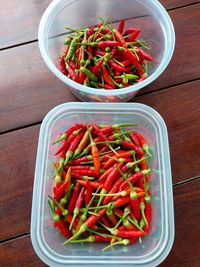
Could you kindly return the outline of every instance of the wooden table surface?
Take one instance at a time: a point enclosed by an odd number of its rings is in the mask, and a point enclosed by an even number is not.
[[[0,204],[0,266],[46,266],[38,257],[33,249],[30,238],[30,223],[34,172],[38,137],[41,121],[48,111],[57,105],[64,102],[79,101],[67,90],[65,85],[53,76],[42,60],[38,47],[37,36],[38,24],[43,13],[51,0],[16,0],[8,1],[0,0],[1,7],[0,12],[0,135],[0,165],[1,169]],[[163,117],[168,127],[173,181],[175,220],[175,242],[169,255],[160,266],[168,266],[195,267],[200,266],[200,205],[200,83],[200,5],[197,1],[187,0],[162,0],[161,2],[166,8],[174,23],[176,35],[176,43],[175,52],[170,64],[162,75],[151,85],[142,90],[132,101],[143,103],[155,108]]]

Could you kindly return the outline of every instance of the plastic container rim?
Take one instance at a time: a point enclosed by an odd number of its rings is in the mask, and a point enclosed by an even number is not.
[[[46,35],[51,25],[49,24],[46,30],[46,22],[50,15],[53,17],[52,13],[54,9],[61,0],[53,0],[50,4],[45,11],[42,17],[39,25],[38,34],[39,49],[44,60],[49,69],[61,80],[66,84],[76,90],[89,94],[101,96],[114,96],[121,95],[125,93],[127,94],[133,92],[137,91],[142,88],[146,86],[152,82],[163,73],[170,61],[174,52],[175,44],[175,33],[173,24],[170,17],[165,9],[158,0],[149,0],[160,13],[162,13],[165,21],[168,34],[168,44],[167,49],[165,48],[164,56],[157,69],[154,73],[153,73],[143,81],[135,85],[131,86],[124,91],[124,88],[115,90],[104,90],[95,88],[91,88],[80,84],[70,79],[60,72],[53,63],[50,59],[47,52],[45,47],[45,43]],[[70,4],[74,1],[69,1]],[[166,36],[165,39],[166,41]]]

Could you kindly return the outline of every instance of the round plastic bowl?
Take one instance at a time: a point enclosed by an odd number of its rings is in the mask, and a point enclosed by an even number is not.
[[[127,1],[115,0],[54,0],[47,8],[40,22],[38,35],[40,51],[45,62],[49,68],[59,79],[63,81],[76,97],[84,101],[119,102],[124,102],[130,99],[140,90],[155,80],[165,69],[169,63],[173,54],[175,43],[175,35],[173,25],[168,14],[162,5],[156,0],[125,0]],[[64,49],[64,41],[67,34],[66,27],[75,28],[87,27],[99,24],[99,17],[105,18],[109,17],[114,26],[122,19],[126,20],[125,27],[137,27],[141,29],[140,39],[144,39],[150,47],[150,53],[155,60],[150,64],[148,69],[149,75],[147,79],[139,83],[124,89],[106,90],[92,88],[81,85],[73,81],[61,73],[58,68],[59,58]]]

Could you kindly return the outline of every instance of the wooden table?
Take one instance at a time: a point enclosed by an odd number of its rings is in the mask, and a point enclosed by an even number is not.
[[[66,88],[46,67],[40,55],[37,39],[37,32],[40,19],[50,0],[18,0],[8,1],[0,0],[1,7],[0,12],[0,94],[0,134],[1,171],[0,202],[1,206],[0,213],[0,237],[1,241],[0,254],[0,266],[46,266],[38,257],[33,249],[30,238],[30,223],[34,172],[38,135],[41,121],[48,111],[60,103],[74,101],[78,101]],[[173,58],[163,75],[151,85],[142,90],[132,101],[148,104],[157,110],[163,117],[168,127],[172,168],[175,217],[175,239],[173,247],[168,257],[160,266],[189,266],[194,267],[200,266],[200,208],[199,204],[200,200],[200,82],[200,4],[193,0],[161,0],[173,21],[176,33],[176,46]]]

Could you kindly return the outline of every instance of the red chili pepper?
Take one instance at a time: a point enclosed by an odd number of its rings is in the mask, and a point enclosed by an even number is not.
[[[73,143],[73,141],[80,131],[80,129],[76,129],[78,128],[77,126],[75,127],[77,128],[71,132],[62,134],[67,136],[66,137],[66,138],[63,143],[60,147],[55,153],[54,155],[57,155],[64,151],[65,154],[66,152],[66,151],[69,147],[71,143],[72,141]]]
[[[152,210],[151,203],[145,203],[145,216],[147,220],[148,225],[145,225],[144,227],[144,231],[148,234],[150,230],[152,215]]]
[[[140,142],[139,142],[137,137],[135,136],[134,132],[133,132],[129,134],[129,136],[132,142],[138,147],[140,147]]]
[[[126,197],[121,197],[123,198],[117,199],[117,200],[113,202],[113,208],[121,207],[122,206],[130,202],[130,196],[124,196]]]
[[[137,183],[139,179],[142,179],[143,175],[143,173],[142,172],[138,172],[136,173],[131,175],[128,179],[131,183],[132,184],[136,183],[136,181]],[[124,181],[121,185],[119,189],[121,191],[123,191],[128,185],[126,181]]]
[[[112,227],[110,223],[107,218],[107,216],[106,218],[104,214],[100,219],[100,221],[102,221],[104,225],[111,228]]]
[[[75,207],[73,211],[73,215],[72,222],[71,222],[69,227],[70,231],[73,224],[74,221],[78,215],[81,207],[82,207],[82,205],[84,198],[85,189],[86,188],[82,187],[78,197],[76,201]]]
[[[96,189],[100,187],[102,187],[102,183],[91,181],[90,183],[92,187],[92,188]],[[79,180],[76,181],[83,186],[87,187],[87,181]]]
[[[100,49],[108,47],[114,47],[119,46],[119,42],[115,41],[101,41],[96,44],[97,48],[101,48]]]
[[[108,169],[99,177],[98,182],[102,182],[101,183],[105,181],[105,180],[109,174],[113,169],[115,167],[111,167]]]
[[[67,158],[65,158],[65,162],[64,164],[66,165],[73,155],[81,139],[83,138],[84,132],[80,132],[75,138],[70,145],[65,157]]]
[[[69,238],[73,235],[72,234],[68,227],[64,222],[63,220],[59,220],[59,221],[54,223],[54,225],[56,228],[57,226],[61,234],[67,238]]]
[[[128,72],[132,69],[129,67],[125,68],[127,67],[123,67],[119,65],[112,60],[108,60],[109,65],[114,69],[117,70],[121,72]]]
[[[100,88],[109,89],[107,90],[112,90],[113,88],[113,87],[106,84],[99,83],[97,84]]]
[[[70,214],[71,214],[75,207],[76,202],[79,192],[80,187],[80,183],[76,183],[76,185],[73,191],[72,196],[69,203],[68,210]]]
[[[124,29],[125,24],[125,20],[121,20],[118,27],[118,32],[122,34]]]
[[[122,146],[124,146],[124,147],[135,151],[136,152],[136,156],[137,154],[139,158],[140,156],[140,158],[144,156],[144,153],[136,146],[132,143],[122,140]]]
[[[90,131],[92,130],[88,128],[88,130],[91,146],[91,152],[93,159],[94,164],[96,173],[99,174],[100,172],[100,161],[99,152],[97,147],[93,139]]]
[[[72,221],[72,215],[67,215],[69,216],[65,217],[65,221],[69,223],[70,225]],[[72,226],[75,230],[76,229],[78,225],[78,219],[75,219],[75,220]]]
[[[116,179],[119,174],[118,168],[121,168],[123,164],[123,162],[122,164],[121,162],[117,164],[115,168],[111,171],[104,183],[103,186],[104,192],[106,189],[106,194],[109,191],[112,185],[114,180]]]
[[[76,64],[75,62],[70,59],[66,62],[69,64],[69,65],[71,69],[75,71],[77,69]]]
[[[144,74],[144,72],[140,64],[135,56],[128,48],[124,48],[124,53],[123,51],[124,56],[128,58],[135,66],[137,69],[140,76],[141,78]]]
[[[80,175],[94,177],[98,178],[97,177],[100,175],[98,174],[97,174],[96,170],[79,169],[75,170],[72,171],[72,176],[74,176],[78,173]]]
[[[124,66],[125,67],[129,66],[131,63],[132,62],[128,59],[125,60],[121,62]],[[119,76],[121,75],[117,75],[115,76]]]
[[[126,238],[138,237],[145,236],[146,234],[145,232],[139,231],[124,231],[116,229],[116,230],[113,231],[113,234],[119,237],[124,237],[122,238],[128,237]]]
[[[142,30],[138,29],[136,30],[128,37],[127,42],[134,42],[138,35],[139,35],[141,31]]]
[[[107,216],[110,221],[110,223],[111,221],[114,226],[118,223],[118,221],[116,217],[113,212],[109,215],[107,213]]]
[[[102,51],[98,49],[97,48],[94,52],[94,54],[101,56],[105,56],[106,52]]]
[[[64,57],[61,57],[59,63],[59,68],[61,72],[65,75],[67,75],[67,71],[65,67],[65,62]]]
[[[81,180],[87,180],[85,181],[89,180],[93,180],[96,178],[94,177],[93,177],[85,175],[79,174],[79,172],[75,172],[73,173],[72,171],[72,178],[78,179]]]
[[[95,242],[99,243],[97,242],[110,242],[111,241],[111,237],[106,237],[98,235],[94,235],[95,241]]]
[[[85,200],[85,204],[88,205],[91,199],[92,195],[92,189],[93,189],[90,181],[86,181],[86,189]]]
[[[104,58],[101,58],[96,65],[92,68],[92,72],[95,74],[97,74],[104,62]]]
[[[108,191],[108,196],[106,196],[103,200],[103,205],[105,205],[110,202],[113,197],[111,196],[109,196],[109,194],[111,194],[116,193],[119,189],[120,186],[124,180],[122,179],[124,178],[120,178],[118,179],[117,179],[115,183],[113,185],[109,192]]]
[[[70,167],[65,178],[65,181],[64,182],[58,189],[54,194],[54,198],[58,203],[62,197],[69,188],[71,184],[71,169]]]
[[[126,41],[124,39],[122,34],[116,30],[115,29],[113,30],[115,37],[121,46],[126,48],[127,46]]]
[[[129,27],[131,28],[127,28],[124,33],[124,35],[127,35],[132,33],[138,30],[138,28]]]
[[[109,74],[106,68],[107,67],[102,66],[101,68],[103,77],[106,83],[114,89],[115,87],[115,86],[109,76]]]
[[[149,61],[153,61],[153,58],[143,50],[141,48],[137,48],[137,53],[139,50],[142,56],[143,56],[145,60]]]
[[[68,166],[74,166],[79,165],[83,162],[91,161],[92,159],[92,155],[89,155],[85,156],[75,159],[71,161],[70,162],[69,164],[68,162]]]
[[[69,65],[65,60],[66,71],[67,70],[70,77],[73,81],[77,81],[76,73],[75,72]]]
[[[86,76],[84,72],[79,72],[78,77],[78,83],[83,84],[84,80]]]

